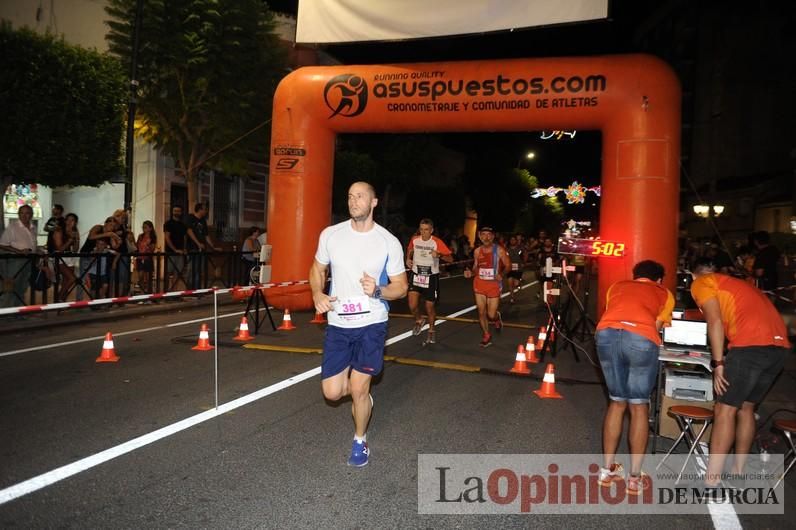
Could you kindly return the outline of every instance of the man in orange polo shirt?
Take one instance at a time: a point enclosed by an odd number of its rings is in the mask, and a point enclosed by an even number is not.
[[[693,267],[691,293],[703,313],[708,324],[708,335],[712,357],[714,391],[717,396],[714,411],[714,421],[710,444],[710,455],[705,485],[712,488],[719,484],[727,455],[734,442],[736,457],[731,470],[737,476],[742,473],[756,430],[754,414],[755,406],[761,402],[782,369],[790,346],[787,337],[787,331],[782,318],[774,306],[762,292],[744,281],[724,274],[716,273],[714,264],[708,259],[699,259]],[[724,353],[725,338],[729,341],[726,359]]]
[[[671,292],[661,285],[665,268],[655,261],[645,260],[636,264],[633,269],[633,280],[619,281],[611,286],[606,295],[606,308],[597,327],[596,338],[597,350],[609,394],[610,402],[604,418],[603,433],[604,466],[599,473],[599,484],[608,487],[612,482],[624,480],[625,476],[623,465],[614,461],[622,431],[624,415],[629,406],[631,416],[628,439],[631,456],[631,472],[626,488],[628,494],[637,495],[650,486],[649,477],[640,470],[648,440],[648,418],[649,398],[657,378],[661,327],[671,322],[674,298]]]

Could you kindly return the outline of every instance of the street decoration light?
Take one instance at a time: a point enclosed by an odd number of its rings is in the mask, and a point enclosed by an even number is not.
[[[556,187],[552,186],[545,188],[535,188],[532,193],[531,198],[554,197],[560,192],[564,192],[568,204],[581,204],[585,202],[585,198],[588,192],[594,193],[598,198],[601,194],[601,186],[585,187],[576,180],[566,188]]]

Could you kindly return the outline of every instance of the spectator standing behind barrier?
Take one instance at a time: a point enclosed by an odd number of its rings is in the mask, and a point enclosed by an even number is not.
[[[187,224],[187,240],[189,252],[195,253],[191,258],[191,289],[203,288],[202,281],[206,271],[207,265],[207,257],[205,253],[209,249],[216,251],[221,249],[215,246],[209,234],[209,230],[206,217],[207,215],[207,207],[201,203],[197,203],[194,207],[194,213],[189,216]]]
[[[735,458],[731,472],[736,475],[742,474],[756,431],[754,408],[762,401],[782,369],[790,347],[784,322],[776,308],[762,292],[740,279],[715,272],[715,265],[708,259],[698,259],[692,269],[691,295],[703,312],[708,325],[708,337],[712,355],[713,385],[716,396],[713,429],[711,434],[709,463],[705,481],[706,487],[715,487],[719,485],[727,454],[735,444]],[[726,358],[724,350],[725,338],[728,342]]]
[[[76,282],[75,268],[79,262],[79,258],[74,256],[63,257],[59,265],[59,268],[63,278],[59,294],[59,299],[65,301]],[[66,244],[63,251],[67,253],[78,253],[80,249],[80,236],[78,226],[79,217],[73,213],[68,213],[65,218],[65,222],[64,237]]]
[[[12,307],[24,304],[24,295],[30,283],[31,271],[31,258],[23,257],[0,258],[0,276],[2,276],[2,294],[0,294],[0,307]],[[0,237],[0,251],[6,254],[16,255],[33,253],[36,249],[36,238],[35,229],[32,223],[33,209],[28,205],[19,206],[18,220],[11,220],[5,230]]]
[[[774,291],[779,285],[777,267],[781,254],[778,248],[770,244],[770,234],[766,231],[759,231],[752,234],[750,238],[756,250],[753,268],[754,274],[758,281],[758,286],[761,290],[768,291]]]
[[[180,279],[187,285],[189,273],[189,266],[186,254],[186,247],[187,227],[182,220],[183,214],[183,210],[181,206],[173,206],[171,209],[171,218],[163,225],[166,257],[166,272],[168,279],[167,291],[173,289]]]
[[[64,301],[69,291],[73,286],[75,282],[74,265],[74,258],[68,257],[63,257],[56,255],[67,252],[70,253],[79,251],[79,234],[77,230],[77,215],[70,213],[66,217],[63,223],[56,221],[56,226],[48,233],[47,249],[48,253],[53,261],[54,265],[61,277],[59,289],[57,296],[57,301]]]
[[[365,433],[371,416],[373,402],[370,393],[371,379],[382,371],[389,307],[387,301],[405,297],[407,290],[407,279],[404,271],[403,250],[397,238],[373,220],[373,210],[378,203],[374,188],[367,182],[356,182],[348,189],[348,206],[351,219],[326,228],[321,233],[315,258],[308,274],[315,308],[318,313],[329,313],[323,349],[322,372],[322,388],[325,399],[335,402],[351,394],[355,433],[348,465],[359,467],[367,465],[370,455]],[[328,271],[331,267],[333,279],[329,294],[324,293]]]
[[[257,227],[251,227],[248,232],[248,235],[243,242],[241,248],[242,273],[241,276],[241,285],[247,285],[251,282],[250,270],[258,264],[261,245],[260,246],[259,237],[262,231]]]
[[[137,256],[135,262],[138,275],[138,282],[139,286],[144,293],[152,293],[152,274],[154,270],[154,259],[152,255],[146,255],[156,253],[157,241],[157,236],[152,222],[147,220],[142,223],[142,232],[138,237],[136,242]]]
[[[107,248],[117,249],[121,246],[122,240],[116,232],[116,219],[113,217],[107,217],[103,224],[99,224],[92,227],[83,245],[80,249],[80,254],[93,254],[98,240],[105,240]],[[81,284],[85,285],[89,268],[96,262],[97,257],[93,255],[91,256],[82,256],[80,259],[80,276]],[[79,288],[76,294],[76,300],[83,300],[83,289]]]
[[[136,251],[136,240],[133,232],[129,225],[129,216],[127,211],[123,209],[118,209],[113,212],[113,217],[116,221],[116,226],[115,230],[122,242],[116,250],[119,256],[115,263],[114,270],[109,272],[111,281],[114,286],[114,294],[120,296],[125,296],[129,294],[130,288],[131,260],[130,255]]]
[[[88,274],[92,285],[92,289],[96,298],[105,298],[107,295],[107,290],[110,278],[109,274],[118,256],[118,252],[109,248],[107,239],[97,239],[93,252],[94,262],[88,267]]]
[[[628,494],[637,495],[650,486],[650,478],[640,470],[648,441],[648,418],[649,398],[657,377],[660,340],[659,330],[671,322],[674,299],[672,293],[661,285],[665,268],[657,262],[646,260],[636,264],[633,269],[633,280],[620,281],[611,286],[606,294],[606,308],[597,326],[596,345],[610,400],[603,424],[604,467],[600,469],[598,480],[601,486],[610,487],[612,482],[625,479],[623,464],[615,462],[615,455],[622,434],[625,411],[630,410],[629,445],[631,456],[631,473],[626,486]]]
[[[63,215],[64,209],[62,205],[58,204],[53,204],[51,211],[52,215],[45,224],[43,230],[48,234],[54,230],[58,225],[63,226],[65,219]]]

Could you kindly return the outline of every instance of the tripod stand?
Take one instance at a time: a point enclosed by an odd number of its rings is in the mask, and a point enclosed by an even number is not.
[[[592,259],[588,258],[585,265],[585,273],[584,277],[585,283],[584,295],[582,303],[577,305],[580,315],[578,319],[571,329],[573,336],[577,333],[581,342],[587,337],[592,337],[596,329],[596,324],[588,314],[589,300],[591,288],[591,278],[593,266]],[[572,297],[578,296],[576,292],[570,292]]]
[[[550,289],[546,288],[549,280],[543,281],[543,296],[550,313],[545,332],[545,338],[540,353],[542,361],[549,345],[551,357],[555,358],[557,351],[557,340],[553,340],[553,336],[558,332],[566,337],[573,336],[575,328],[570,328],[568,322],[573,298],[571,293],[565,305],[561,308],[561,289],[562,277],[570,271],[574,271],[575,267],[567,265],[566,260],[562,260],[561,267],[552,267],[550,263],[545,268],[547,278],[551,278],[553,273],[559,274],[552,283],[554,287]],[[576,362],[581,362],[578,353],[571,341],[567,340],[562,349],[571,348]],[[556,296],[555,301],[551,302],[547,296]]]
[[[254,321],[254,330],[255,336],[259,331],[261,326],[265,319],[265,315],[261,316],[260,311],[261,303],[271,324],[273,332],[277,329],[274,322],[265,296],[262,289],[258,287],[255,287],[252,293],[248,298],[245,314],[248,320]],[[254,306],[253,312],[253,316],[249,316],[252,312],[252,306]]]

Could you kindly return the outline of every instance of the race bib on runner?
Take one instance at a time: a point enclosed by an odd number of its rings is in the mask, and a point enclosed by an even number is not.
[[[514,271],[518,271],[519,269],[519,264],[517,263],[512,263],[511,266],[511,270]]]
[[[336,314],[343,320],[350,321],[356,321],[365,318],[370,312],[370,301],[368,296],[363,295],[339,300],[337,302]]]
[[[413,285],[423,288],[428,288],[429,284],[431,271],[431,267],[427,266],[417,266],[418,272],[413,275]]]
[[[483,280],[493,280],[495,279],[494,270],[493,268],[479,268],[478,273],[478,277]]]

